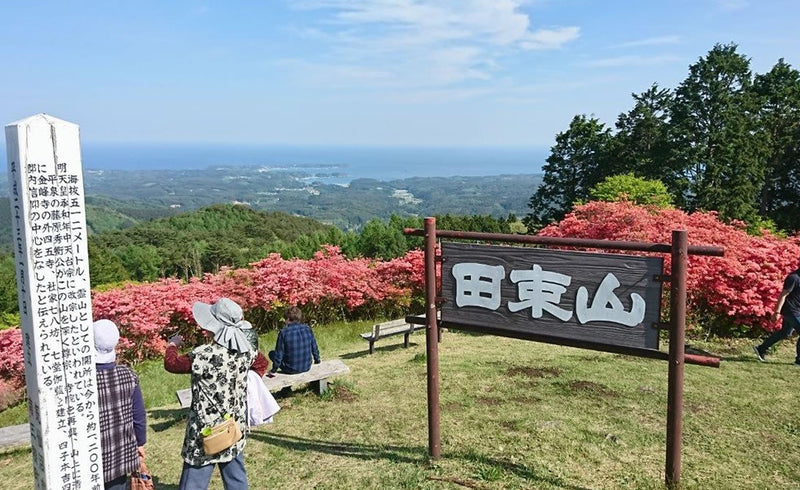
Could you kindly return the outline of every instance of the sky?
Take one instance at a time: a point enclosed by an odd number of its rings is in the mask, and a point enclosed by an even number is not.
[[[632,106],[631,94],[644,91],[653,83],[673,89],[686,77],[689,67],[718,43],[736,42],[756,73],[766,72],[781,58],[800,69],[800,2],[793,0],[627,0],[303,0],[201,1],[175,0],[105,1],[2,1],[0,39],[0,122],[6,124],[42,112],[79,124],[83,142],[122,142],[417,146],[550,146],[576,113],[593,115],[609,125]]]

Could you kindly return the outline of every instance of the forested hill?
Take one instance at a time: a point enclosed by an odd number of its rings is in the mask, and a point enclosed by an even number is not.
[[[228,166],[193,170],[152,170],[126,171],[118,170],[84,170],[87,210],[87,223],[91,233],[127,228],[150,219],[169,216],[220,203],[243,203],[256,210],[279,211],[294,215],[312,218],[345,230],[356,230],[373,218],[385,220],[391,216],[470,215],[505,217],[511,214],[522,216],[528,212],[527,202],[542,181],[540,174],[475,177],[418,177],[389,181],[358,179],[346,185],[329,183],[330,176],[313,174],[299,169],[268,170],[254,166]],[[0,200],[0,249],[8,250],[10,243],[10,221],[8,199]],[[7,176],[0,172],[0,193],[7,193]]]
[[[159,277],[174,276],[183,277],[198,276],[205,272],[214,272],[223,266],[243,266],[272,252],[285,252],[299,240],[313,241],[316,246],[327,241],[339,241],[342,231],[312,219],[287,215],[281,212],[262,212],[243,205],[214,205],[195,211],[140,223],[130,228],[91,235],[89,241],[93,283],[100,284],[115,279],[153,280]]]

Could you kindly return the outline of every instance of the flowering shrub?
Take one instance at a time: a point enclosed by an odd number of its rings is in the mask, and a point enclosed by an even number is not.
[[[345,258],[337,247],[326,246],[310,260],[284,259],[277,254],[272,254],[244,269],[225,269],[185,283],[171,278],[152,283],[128,285],[124,287],[94,294],[93,300],[94,318],[109,318],[121,328],[121,356],[132,361],[163,354],[168,336],[181,332],[189,342],[196,342],[204,334],[193,322],[191,307],[195,301],[212,302],[223,296],[231,298],[242,306],[246,318],[261,331],[279,325],[286,307],[296,305],[301,307],[309,319],[324,322],[340,319],[351,319],[390,313],[409,307],[415,294],[423,288],[422,252],[409,252],[406,256],[388,261]]]
[[[19,389],[25,385],[23,350],[22,336],[20,328],[13,328],[0,331],[0,380],[4,380],[7,383],[4,389]]]
[[[540,235],[549,236],[670,243],[672,230],[687,230],[690,245],[712,245],[725,247],[725,257],[690,256],[687,281],[688,297],[688,312],[692,320],[704,323],[701,327],[725,335],[736,333],[756,334],[758,329],[773,330],[780,326],[769,319],[782,287],[782,282],[787,273],[795,269],[800,255],[800,237],[780,238],[766,230],[758,237],[746,234],[746,226],[743,222],[722,223],[714,212],[688,214],[679,210],[639,206],[626,202],[591,202],[577,207],[560,222],[541,230]],[[664,265],[668,272],[670,267],[668,254]]]
[[[205,334],[193,321],[191,306],[197,301],[211,303],[222,297],[229,297],[241,305],[247,319],[262,331],[282,323],[283,313],[288,306],[299,305],[309,319],[321,322],[398,314],[402,311],[421,311],[420,298],[424,283],[423,252],[413,250],[403,257],[387,261],[345,258],[337,247],[325,246],[310,260],[286,260],[274,253],[244,269],[222,269],[219,273],[193,279],[187,283],[174,279],[165,279],[152,283],[130,283],[117,288],[93,293],[93,314],[96,319],[105,318],[114,321],[120,327],[119,356],[130,362],[163,355],[166,348],[166,339],[177,333],[184,335],[189,343],[198,342]],[[13,389],[24,385],[24,367],[20,329],[0,330],[0,379],[6,380]]]
[[[14,405],[20,401],[24,395],[24,389],[17,387],[12,383],[0,378],[0,411],[1,411],[10,406]]]

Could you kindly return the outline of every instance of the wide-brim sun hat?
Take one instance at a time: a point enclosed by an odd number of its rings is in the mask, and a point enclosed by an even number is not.
[[[209,304],[201,302],[195,302],[192,308],[194,318],[200,327],[212,333],[216,342],[221,345],[237,352],[251,352],[253,348],[244,331],[252,329],[252,325],[243,319],[243,313],[241,307],[235,302],[228,298],[222,298],[213,304]]]
[[[94,321],[93,326],[94,341],[96,357],[96,363],[102,364],[114,362],[116,358],[116,347],[119,340],[119,330],[115,323],[106,319]]]

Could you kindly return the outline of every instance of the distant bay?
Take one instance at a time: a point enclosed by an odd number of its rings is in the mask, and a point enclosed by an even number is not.
[[[110,170],[144,170],[167,169],[175,170],[202,169],[217,166],[261,166],[275,170],[301,170],[317,176],[327,176],[326,181],[346,183],[358,178],[371,178],[384,181],[416,177],[480,176],[540,173],[550,149],[539,147],[401,147],[379,146],[300,146],[276,145],[97,143],[83,143],[83,163],[85,169]]]

